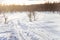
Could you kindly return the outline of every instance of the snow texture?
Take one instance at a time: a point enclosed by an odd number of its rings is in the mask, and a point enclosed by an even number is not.
[[[60,12],[50,12],[46,11],[48,12],[35,12],[36,14],[36,21],[34,21],[30,22],[27,14],[30,12],[15,12],[9,13],[11,12],[5,13],[5,14],[7,18],[7,24],[4,23],[4,17],[2,13],[0,15],[0,40],[60,40],[60,13],[59,15]],[[33,19],[33,18],[32,17],[32,19]]]

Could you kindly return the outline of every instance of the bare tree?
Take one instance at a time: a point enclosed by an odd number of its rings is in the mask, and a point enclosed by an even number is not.
[[[5,13],[3,13],[4,21],[5,24],[7,24],[7,19],[9,18],[7,18]]]
[[[35,16],[35,12],[29,12],[28,16],[31,23],[32,21],[32,15],[33,17],[33,21],[36,21]]]
[[[36,20],[35,16],[36,18],[35,12],[32,12],[33,18],[34,16],[34,21],[36,21]]]
[[[32,18],[31,20],[32,16],[32,13],[30,11],[28,15],[30,22],[32,22]]]

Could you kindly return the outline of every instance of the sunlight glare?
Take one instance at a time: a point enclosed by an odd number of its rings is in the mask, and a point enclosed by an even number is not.
[[[2,4],[11,5],[9,4],[13,4],[20,5],[18,4],[22,5],[26,5],[37,4],[42,4],[46,2],[48,2],[48,1],[53,3],[54,2],[60,2],[59,0],[34,0],[36,1],[30,0],[6,0],[2,1]]]

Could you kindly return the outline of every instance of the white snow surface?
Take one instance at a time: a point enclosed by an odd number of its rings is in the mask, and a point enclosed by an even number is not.
[[[48,12],[35,12],[36,16],[35,14],[36,18],[36,21],[34,21],[30,22],[29,19],[28,15],[26,15],[30,12],[15,12],[9,13],[11,12],[5,13],[5,14],[8,19],[7,20],[7,24],[4,24],[4,18],[2,12],[0,15],[0,40],[60,40],[60,13],[59,15],[60,12],[50,12],[46,11]],[[32,19],[33,19],[33,18],[32,17]]]

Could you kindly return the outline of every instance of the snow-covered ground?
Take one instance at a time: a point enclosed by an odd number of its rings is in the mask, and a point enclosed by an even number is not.
[[[36,18],[36,21],[34,21],[30,22],[29,20],[28,13],[30,12],[15,12],[9,13],[11,12],[5,13],[5,17],[7,17],[7,24],[4,24],[4,18],[3,14],[0,14],[0,40],[60,40],[60,12],[50,12],[46,11],[48,12],[35,12],[36,16],[35,14]]]

